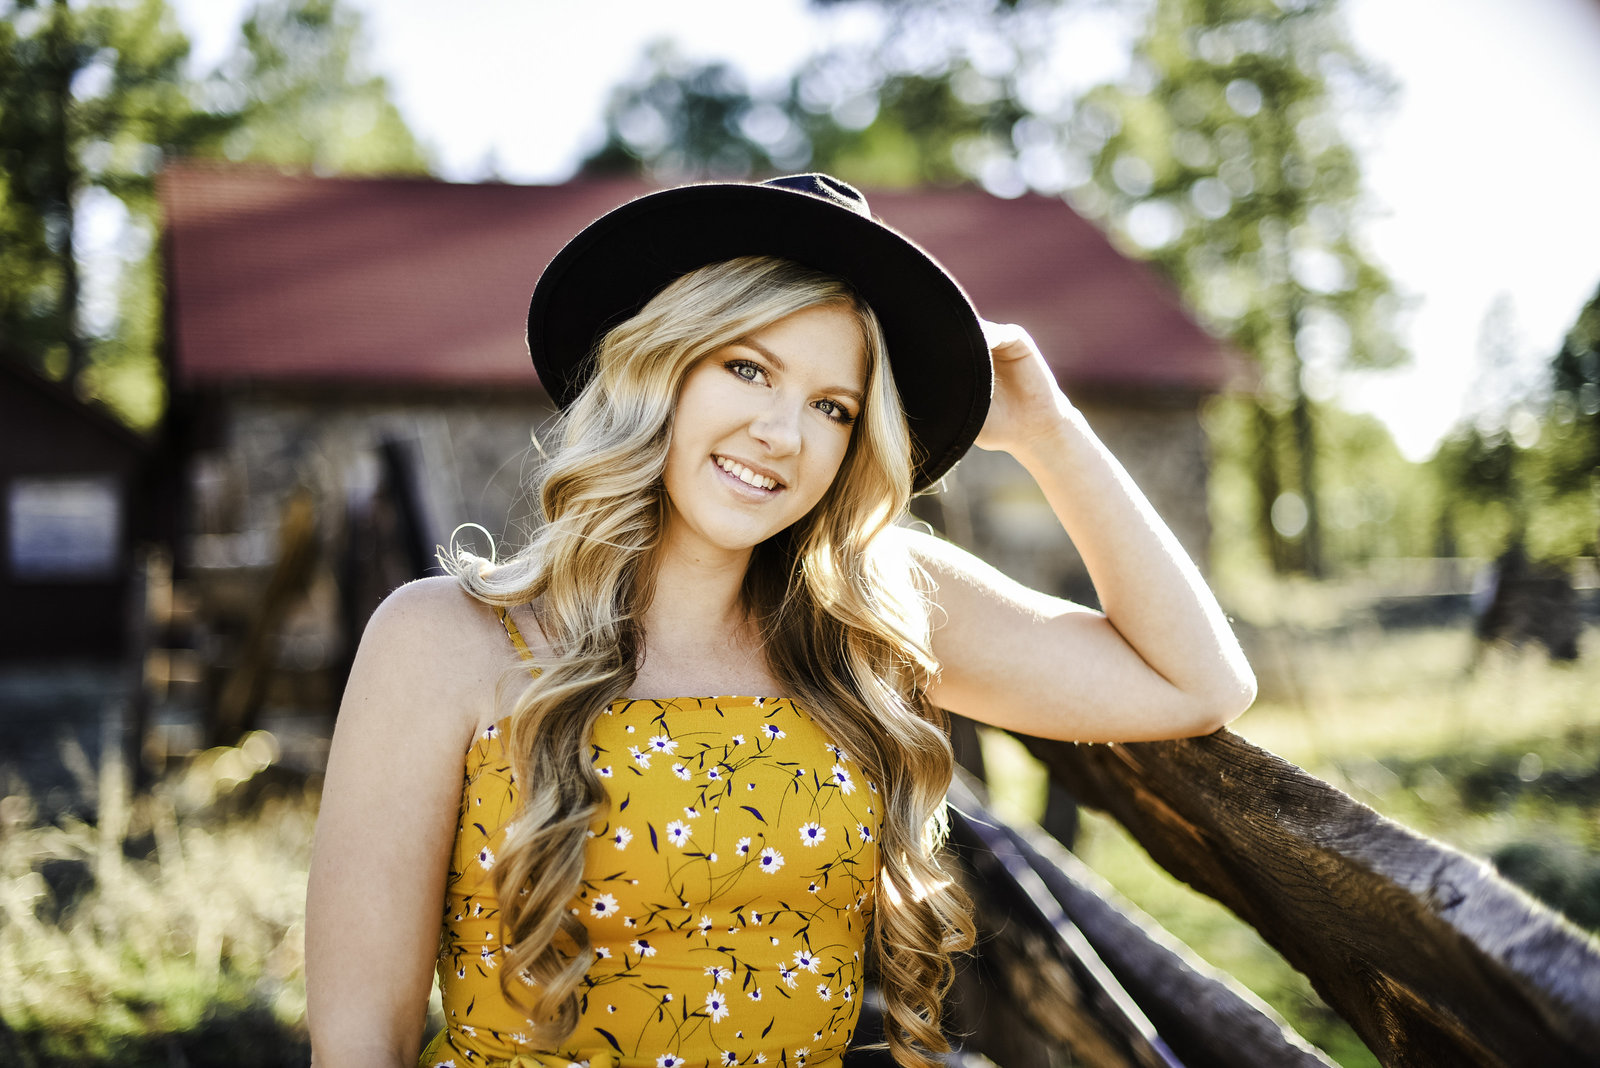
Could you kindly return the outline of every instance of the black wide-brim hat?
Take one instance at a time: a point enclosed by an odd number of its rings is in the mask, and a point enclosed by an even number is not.
[[[955,279],[914,241],[872,217],[862,193],[828,175],[808,174],[774,179],[764,183],[709,183],[684,186],[649,194],[620,206],[586,227],[552,259],[533,291],[528,318],[528,345],[540,380],[559,407],[570,405],[593,374],[592,356],[605,332],[632,316],[672,280],[699,267],[747,255],[775,255],[846,280],[875,312],[885,335],[889,361],[920,460],[913,470],[913,488],[920,491],[938,481],[970,447],[987,417],[993,381],[989,352],[974,306]]]

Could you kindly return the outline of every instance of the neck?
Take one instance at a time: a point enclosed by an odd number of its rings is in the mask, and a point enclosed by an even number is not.
[[[657,557],[652,601],[644,616],[647,648],[665,649],[692,641],[722,645],[737,640],[748,623],[741,593],[751,552],[711,557],[684,552],[670,543],[663,545]]]

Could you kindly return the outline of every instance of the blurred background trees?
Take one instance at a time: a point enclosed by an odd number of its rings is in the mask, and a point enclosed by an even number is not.
[[[157,353],[161,312],[154,178],[167,157],[185,155],[364,173],[427,171],[427,159],[389,99],[386,83],[364,69],[360,17],[334,0],[262,0],[248,15],[234,53],[218,71],[195,81],[184,69],[190,47],[165,0],[0,1],[0,349],[107,406],[135,428],[150,429],[160,417],[165,397]]]
[[[1425,466],[1405,461],[1380,423],[1339,409],[1335,385],[1343,371],[1403,363],[1391,326],[1402,301],[1360,244],[1361,169],[1341,115],[1382,109],[1390,84],[1350,47],[1334,0],[1120,0],[1097,8],[1140,20],[1126,73],[1109,81],[1080,71],[1062,17],[1089,9],[1084,0],[811,0],[875,20],[882,32],[825,47],[778,84],[753,85],[732,62],[689,58],[669,40],[651,45],[605,110],[603,143],[582,164],[583,173],[639,173],[663,182],[823,168],[867,187],[976,183],[997,195],[1058,194],[1172,279],[1198,317],[1255,363],[1257,389],[1220,399],[1209,413],[1219,567],[1324,574],[1382,555],[1494,554],[1521,537],[1535,557],[1595,550],[1596,381],[1593,304],[1545,375],[1493,412],[1478,410]],[[187,71],[188,44],[165,0],[0,0],[0,346],[146,429],[159,419],[164,398],[156,353],[161,322],[153,180],[164,158],[182,154],[336,173],[426,173],[430,159],[396,109],[388,84],[368,68],[360,14],[341,0],[262,0],[247,11],[234,51],[209,73]],[[1485,351],[1504,350],[1508,311],[1486,326]]]
[[[1600,295],[1598,291],[1580,312],[1560,348],[1536,377],[1517,373],[1511,351],[1517,344],[1509,306],[1501,301],[1485,317],[1480,344],[1475,410],[1440,447],[1428,466],[1440,487],[1439,538],[1446,548],[1464,555],[1492,556],[1517,545],[1534,561],[1559,562],[1596,554],[1600,536],[1596,505],[1600,502]]]
[[[1216,464],[1246,473],[1218,472],[1239,498],[1234,527],[1277,570],[1323,574],[1326,523],[1316,459],[1330,446],[1384,451],[1382,428],[1369,422],[1362,434],[1324,425],[1347,418],[1326,408],[1337,372],[1348,366],[1393,366],[1404,358],[1390,331],[1396,304],[1391,284],[1356,240],[1360,168],[1335,119],[1338,108],[1380,104],[1387,86],[1345,41],[1332,0],[1280,6],[1267,0],[1160,0],[1151,8],[1126,80],[1073,95],[1052,72],[1052,2],[1024,5],[978,0],[947,0],[930,6],[881,2],[888,31],[879,46],[818,55],[793,77],[785,93],[753,94],[725,64],[689,64],[663,44],[650,51],[641,76],[618,89],[607,113],[607,143],[585,163],[589,171],[635,169],[668,180],[812,167],[870,186],[978,181],[1000,195],[1065,193],[1076,209],[1106,225],[1127,252],[1152,259],[1175,283],[1208,327],[1227,337],[1260,368],[1257,390],[1222,401],[1245,410],[1212,418]],[[1347,531],[1393,511],[1341,486],[1339,526]],[[1339,536],[1341,557],[1367,543]]]

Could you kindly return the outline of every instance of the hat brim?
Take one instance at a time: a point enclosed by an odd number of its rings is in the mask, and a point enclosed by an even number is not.
[[[913,241],[888,226],[811,194],[769,185],[710,183],[668,189],[626,203],[589,225],[557,254],[539,279],[528,310],[528,345],[540,381],[561,408],[571,403],[589,379],[591,355],[605,332],[633,315],[673,279],[702,266],[746,255],[778,256],[847,280],[873,309],[884,331],[892,371],[920,457],[913,474],[913,488],[921,491],[939,480],[972,445],[987,415],[994,381],[987,347],[974,306],[952,276]]]

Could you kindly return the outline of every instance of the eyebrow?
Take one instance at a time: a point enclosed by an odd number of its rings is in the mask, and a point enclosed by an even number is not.
[[[733,343],[755,350],[774,364],[779,371],[786,370],[786,364],[780,357],[765,346],[750,338],[741,338]],[[843,386],[824,387],[822,392],[841,394],[853,400],[859,406],[865,402],[861,390]]]

